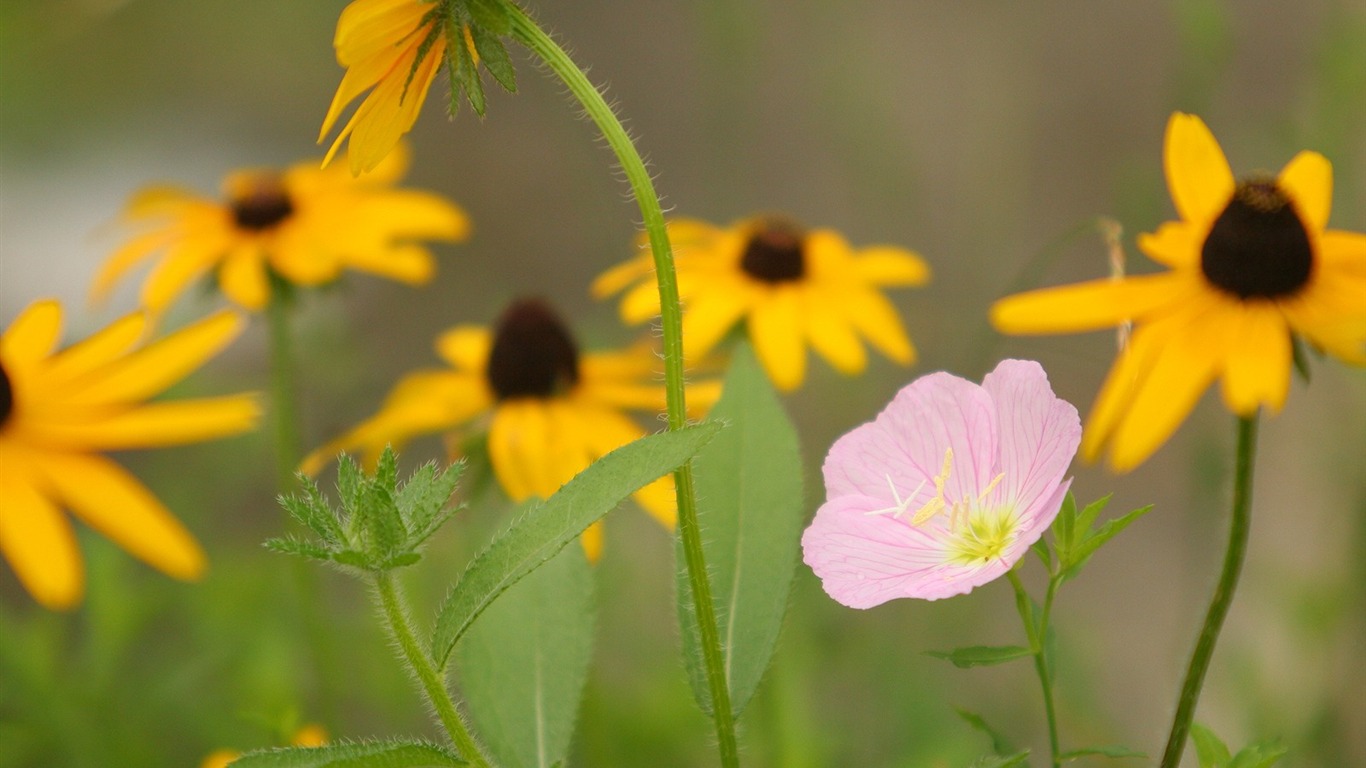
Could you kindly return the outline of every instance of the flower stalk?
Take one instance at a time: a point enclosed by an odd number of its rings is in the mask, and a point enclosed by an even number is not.
[[[512,20],[512,35],[541,59],[560,78],[595,123],[614,152],[637,200],[652,252],[660,300],[668,426],[672,431],[686,426],[681,309],[672,252],[659,199],[643,161],[614,112],[586,76],[563,49],[517,6],[509,3],[505,5]],[[691,462],[683,464],[674,474],[679,528],[695,607],[695,616],[707,674],[719,751],[723,766],[739,766],[738,750],[714,606],[704,558],[697,515]]]
[[[1050,765],[1054,768],[1061,766],[1060,747],[1052,682],[1052,672],[1049,668],[1046,650],[1050,612],[1059,582],[1057,575],[1050,574],[1046,597],[1037,624],[1033,617],[1032,602],[1016,572],[1013,568],[1007,575],[1016,595],[1016,604],[1025,629],[1036,671],[1040,684],[1048,730],[1050,749]]]
[[[405,662],[418,681],[424,695],[461,756],[474,768],[488,768],[490,762],[470,733],[447,689],[442,675],[431,661],[429,653],[419,644],[403,605],[402,596],[390,572],[375,572],[374,585],[387,626],[398,645]]]
[[[1228,545],[1221,573],[1183,683],[1177,709],[1161,763],[1162,768],[1175,768],[1180,764],[1198,700],[1219,634],[1232,602],[1245,557],[1250,534],[1250,514],[1258,419],[1258,414],[1238,419],[1238,431],[1231,526]]]
[[[272,273],[271,297],[267,304],[266,311],[269,336],[270,372],[277,482],[280,493],[286,493],[294,487],[296,469],[301,455],[301,440],[298,422],[297,393],[294,375],[293,344],[289,320],[289,316],[293,300],[292,285]]]

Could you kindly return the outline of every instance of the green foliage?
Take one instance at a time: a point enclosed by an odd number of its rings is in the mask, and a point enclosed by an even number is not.
[[[985,734],[990,738],[994,755],[998,756],[1014,754],[1017,752],[1009,741],[998,731],[989,724],[980,714],[960,708],[954,708],[957,715],[973,729]]]
[[[278,748],[248,753],[231,763],[232,768],[439,768],[449,766],[463,766],[467,763],[447,749],[431,743],[413,740],[391,740],[382,742],[337,743],[314,747],[296,747]]]
[[[1068,762],[1090,756],[1099,756],[1113,758],[1143,758],[1147,757],[1146,753],[1136,751],[1126,747],[1115,745],[1083,748],[1065,751],[1059,755],[1060,762]]]
[[[1032,652],[1029,648],[1020,646],[973,646],[944,651],[926,651],[925,655],[946,660],[960,668],[968,668],[976,666],[990,666],[1004,663],[1017,659],[1031,656]]]
[[[1057,563],[1054,569],[1050,558],[1045,557],[1045,563],[1061,583],[1075,577],[1090,558],[1100,547],[1152,509],[1152,505],[1137,508],[1118,518],[1108,520],[1098,528],[1093,528],[1095,521],[1108,504],[1112,496],[1108,495],[1092,502],[1078,513],[1074,497],[1069,492],[1052,527]]]
[[[579,474],[543,503],[533,505],[477,555],[443,601],[430,645],[432,658],[443,667],[456,643],[493,600],[526,575],[539,567],[632,493],[687,461],[722,428],[718,422],[708,422],[678,430],[647,436],[607,454]]]
[[[738,716],[753,695],[771,659],[784,616],[797,562],[803,518],[802,469],[796,432],[751,349],[743,343],[736,346],[721,398],[710,415],[729,426],[699,452],[695,460],[699,524],[703,534],[703,548],[714,601],[734,716]],[[705,713],[712,711],[705,664],[693,615],[693,600],[680,538],[677,572],[678,608],[686,662],[694,695]]]
[[[970,764],[970,768],[1010,768],[1014,766],[1027,765],[1030,750],[1026,749],[1009,755],[983,755]]]
[[[483,116],[486,110],[486,97],[479,70],[481,64],[500,86],[511,93],[516,91],[515,71],[506,48],[501,39],[512,32],[512,19],[503,0],[448,0],[441,6],[447,51],[446,63],[449,77],[449,112],[452,117],[458,112],[462,93],[478,115]]]
[[[301,476],[302,493],[280,499],[289,514],[317,538],[312,541],[291,536],[266,541],[267,548],[368,572],[385,571],[412,564],[420,560],[420,550],[429,538],[456,510],[446,505],[462,474],[462,463],[439,471],[434,464],[423,465],[401,486],[397,479],[396,455],[386,447],[373,477],[368,477],[350,457],[343,456],[339,463],[338,486],[341,508],[332,507],[311,480]]]
[[[528,766],[544,768],[566,759],[592,652],[594,628],[593,574],[581,547],[569,546],[507,591],[476,620],[458,645],[454,657],[461,686],[477,729],[498,763],[509,768]]]
[[[1265,740],[1246,746],[1235,755],[1231,755],[1229,748],[1213,731],[1197,723],[1192,724],[1190,734],[1195,745],[1200,768],[1269,768],[1289,751],[1278,739]]]

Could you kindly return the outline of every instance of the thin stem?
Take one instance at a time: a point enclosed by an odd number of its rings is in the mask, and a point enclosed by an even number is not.
[[[1228,545],[1220,578],[1208,609],[1205,621],[1187,670],[1169,737],[1161,764],[1162,768],[1176,768],[1180,763],[1206,673],[1221,629],[1232,602],[1246,553],[1250,532],[1252,488],[1258,421],[1258,414],[1239,419],[1231,523]]]
[[[660,301],[668,419],[669,429],[679,429],[686,425],[681,311],[673,257],[658,196],[644,163],[614,112],[570,56],[522,11],[509,2],[508,7],[513,19],[513,35],[538,56],[566,85],[602,133],[618,159],[639,206],[653,256]],[[692,466],[689,461],[674,472],[680,538],[683,545],[712,704],[714,722],[722,765],[729,767],[739,765],[737,742],[711,588],[707,575],[696,508]]]
[[[470,766],[488,768],[490,762],[470,733],[447,689],[443,677],[431,660],[430,655],[419,643],[411,625],[398,588],[391,573],[383,572],[374,575],[374,583],[389,630],[401,649],[404,660],[417,679],[427,700],[461,756]]]
[[[299,432],[294,375],[293,342],[289,324],[289,315],[292,302],[291,287],[282,280],[272,277],[272,297],[268,302],[266,311],[270,343],[271,394],[274,417],[275,452],[278,488],[282,494],[294,489],[296,468],[301,456],[301,440]]]
[[[1056,581],[1050,578],[1047,596],[1039,623],[1034,623],[1031,599],[1013,568],[1006,574],[1015,591],[1017,608],[1023,623],[1033,657],[1035,669],[1040,682],[1049,736],[1051,765],[1056,768],[1061,765],[1058,731],[1051,676],[1048,666],[1046,651],[1046,642],[1048,627],[1048,616],[1056,591]]]

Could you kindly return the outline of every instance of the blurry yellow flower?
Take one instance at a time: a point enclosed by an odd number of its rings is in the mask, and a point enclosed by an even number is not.
[[[1002,299],[991,310],[995,326],[1008,333],[1052,333],[1094,330],[1132,321],[1137,327],[1102,387],[1087,423],[1082,451],[1093,459],[1108,445],[1112,468],[1126,472],[1143,462],[1174,432],[1202,393],[1218,377],[1228,409],[1247,417],[1263,405],[1278,411],[1287,396],[1292,366],[1292,333],[1347,361],[1366,364],[1366,234],[1326,229],[1332,194],[1331,166],[1323,156],[1307,150],[1296,155],[1276,177],[1254,176],[1236,181],[1216,140],[1199,117],[1177,113],[1168,122],[1165,143],[1165,174],[1179,218],[1138,239],[1139,247],[1169,271],[1035,291]]]
[[[57,610],[78,604],[83,592],[83,570],[74,533],[61,511],[63,507],[140,559],[176,578],[196,579],[205,567],[204,555],[195,540],[157,499],[131,475],[99,452],[198,442],[252,429],[259,409],[251,397],[243,395],[152,404],[141,402],[170,387],[217,353],[241,332],[241,318],[223,311],[139,349],[148,325],[144,313],[130,314],[75,345],[54,353],[61,332],[62,310],[56,300],[35,301],[0,335],[0,552],[38,603]]]
[[[142,286],[141,302],[154,312],[161,312],[198,277],[212,272],[222,293],[240,306],[258,312],[271,299],[271,274],[298,286],[315,286],[335,280],[348,268],[412,284],[427,282],[435,271],[431,253],[416,240],[458,241],[468,237],[469,223],[462,210],[434,193],[393,188],[408,167],[406,153],[396,152],[374,173],[357,180],[340,169],[320,170],[314,162],[298,164],[284,171],[248,170],[231,173],[223,183],[224,201],[169,186],[145,189],[132,199],[124,216],[143,231],[108,258],[94,281],[92,296],[102,298],[132,267],[157,254],[162,255]]]
[[[568,330],[550,308],[535,299],[513,302],[492,330],[481,326],[459,326],[443,334],[435,344],[439,355],[451,366],[447,369],[418,371],[402,379],[388,396],[378,414],[306,457],[302,470],[312,475],[342,450],[362,449],[366,462],[372,466],[387,443],[398,446],[414,436],[466,427],[487,428],[489,456],[497,481],[511,499],[546,498],[599,457],[646,434],[643,429],[620,412],[628,408],[658,413],[665,409],[665,392],[658,383],[660,362],[656,352],[644,345],[621,351],[580,354]],[[672,478],[666,476],[634,494],[637,502],[663,524],[672,527],[676,514]],[[716,381],[690,385],[689,405],[702,408],[714,402],[720,391]],[[592,558],[600,552],[602,534],[596,525],[583,535],[584,547]]]
[[[349,139],[349,165],[352,175],[373,170],[413,126],[446,53],[446,34],[438,3],[423,0],[354,0],[341,13],[333,42],[338,63],[347,69],[325,118],[318,141],[322,142],[334,127],[344,108],[366,91],[370,90],[337,136],[323,162],[328,165],[344,140]]]
[[[899,365],[911,365],[916,354],[895,309],[880,288],[923,285],[929,280],[930,268],[917,254],[891,245],[854,249],[839,233],[827,229],[805,230],[783,219],[758,216],[723,229],[697,220],[677,219],[668,223],[668,232],[675,251],[679,290],[684,306],[683,334],[686,353],[691,359],[703,356],[743,320],[759,359],[777,388],[790,391],[800,386],[805,376],[807,342],[838,371],[852,376],[863,372],[867,363],[863,339]],[[599,299],[626,290],[619,311],[627,324],[643,323],[660,314],[651,256],[645,254],[605,272],[592,285],[593,295]]]
[[[326,732],[320,725],[310,724],[302,727],[296,732],[291,740],[291,745],[301,747],[314,747],[321,746],[326,743]],[[235,760],[241,756],[241,752],[234,750],[220,749],[212,753],[201,762],[200,768],[226,768]]]

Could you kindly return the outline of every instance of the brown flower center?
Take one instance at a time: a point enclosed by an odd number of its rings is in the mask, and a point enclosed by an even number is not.
[[[0,365],[0,428],[2,428],[8,420],[13,411],[14,402],[12,385],[8,375],[3,366],[4,365]]]
[[[1201,269],[1206,278],[1215,286],[1241,299],[1286,297],[1295,294],[1308,283],[1314,266],[1314,254],[1305,226],[1289,198],[1273,179],[1258,178],[1239,182],[1230,202],[1214,223],[1201,249]]]
[[[279,176],[274,174],[262,174],[252,179],[251,183],[242,192],[235,195],[231,201],[231,209],[235,223],[241,229],[256,231],[263,231],[276,226],[291,216],[295,210]]]
[[[578,352],[574,341],[560,319],[546,303],[537,299],[517,300],[503,312],[496,326],[486,374],[489,383],[499,401],[520,397],[548,398],[567,391],[579,382]]]
[[[741,269],[747,274],[760,281],[774,284],[802,279],[805,273],[804,232],[793,223],[779,219],[770,219],[761,222],[755,229],[746,245],[740,261]]]

